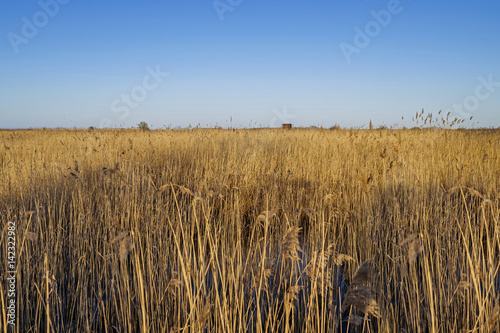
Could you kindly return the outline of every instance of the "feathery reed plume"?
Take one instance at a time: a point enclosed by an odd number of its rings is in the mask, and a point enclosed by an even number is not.
[[[198,325],[198,329],[201,331],[203,331],[206,327],[208,323],[210,316],[211,312],[212,314],[212,309],[213,305],[210,303],[206,303],[203,308],[200,314],[199,315],[197,323]]]
[[[333,200],[335,196],[335,195],[330,193],[328,194],[324,197],[324,201],[326,202],[330,200],[333,201]]]
[[[164,185],[163,185],[156,190],[154,196],[156,197],[162,194],[170,185],[166,184]]]
[[[460,187],[453,187],[451,188],[447,191],[445,192],[444,197],[447,199],[448,198],[456,192],[459,188]]]
[[[492,311],[491,311],[486,323],[486,327],[489,328],[490,333],[491,332],[498,332],[497,329],[500,329],[500,305],[495,305],[495,306]]]
[[[272,272],[272,270],[270,269],[266,269],[262,272],[262,276],[260,272],[260,271],[255,275],[253,276],[254,280],[252,286],[252,290],[257,290],[260,286],[262,290],[268,290],[269,287],[268,280]]]
[[[121,241],[119,251],[120,259],[121,261],[125,261],[127,259],[128,255],[134,248],[134,244],[130,236],[127,236]]]
[[[371,276],[373,273],[373,269],[371,260],[363,262],[354,275],[352,282],[346,295],[346,297],[342,306],[342,313],[350,306],[354,306],[366,314],[370,314],[376,317],[381,317],[380,309],[375,299],[375,296],[373,291],[369,285],[371,280]]]
[[[117,231],[121,229],[120,220],[118,215],[114,215],[112,220],[113,224],[112,230],[115,231]]]
[[[371,186],[370,184],[373,180],[373,175],[371,174],[367,177],[365,172],[362,170],[361,169],[358,173],[358,178],[360,182],[361,182],[363,186],[363,190],[367,193]]]
[[[354,275],[353,279],[351,283],[351,288],[356,288],[364,286],[367,286],[370,282],[372,280],[370,280],[373,270],[372,264],[373,266],[372,260],[367,260],[360,265]]]
[[[350,261],[355,261],[353,260],[355,259],[350,256],[345,254],[339,254],[335,256],[333,260],[335,265],[339,266],[343,264],[343,262]]]
[[[181,193],[186,194],[190,194],[188,195],[194,196],[194,193],[188,188],[184,186],[180,185],[174,185],[176,186],[180,189]]]
[[[294,285],[289,287],[286,293],[286,301],[291,304],[294,301],[298,299],[298,294],[302,288],[302,286],[298,285]]]
[[[194,193],[193,204],[197,202],[204,203],[205,201],[205,200],[199,192]]]
[[[418,234],[413,234],[408,237],[399,244],[399,246],[404,246],[402,245],[408,244],[408,258],[410,263],[414,263],[420,253],[422,253],[424,249],[421,241]]]
[[[299,285],[294,285],[289,287],[285,295],[285,332],[293,332],[294,330],[294,324],[295,324],[293,320],[290,320],[290,318],[293,318],[294,309],[293,302],[298,299],[298,295],[302,287]]]
[[[375,296],[373,292],[370,288],[362,287],[364,288],[360,288],[351,290],[347,293],[346,297],[342,306],[342,311],[345,311],[349,306],[353,306],[357,308],[366,314],[370,314],[377,318],[381,317],[380,309],[375,299]]]
[[[298,234],[302,228],[292,226],[288,229],[283,237],[283,257],[286,261],[286,259],[291,259],[292,261],[301,260],[299,256],[298,257],[298,252],[302,252],[298,238]]]
[[[380,157],[383,159],[385,159],[387,156],[387,148],[383,148],[385,149],[380,153]]]
[[[315,210],[311,208],[302,208],[301,211],[305,213],[310,219],[314,219],[314,218],[317,214],[316,210]]]
[[[413,264],[416,260],[419,254],[423,252],[424,249],[420,239],[418,238],[412,241],[409,246],[408,253],[409,262]]]
[[[104,166],[102,170],[105,175],[109,173],[111,175],[116,175],[120,177],[121,178],[125,177],[124,176],[123,172],[119,169],[119,166],[118,161],[115,165],[115,168],[112,169],[105,167]]]
[[[178,291],[175,291],[183,286],[183,282],[181,280],[174,278],[172,278],[169,282],[166,289],[175,294]]]
[[[112,244],[121,240],[128,236],[130,234],[126,231],[123,231],[114,238],[112,239],[110,243]]]
[[[483,199],[484,199],[484,197],[481,193],[476,190],[472,188],[468,188],[468,190],[471,196],[475,196],[480,198]]]
[[[28,240],[36,243],[38,240],[38,235],[35,233],[27,231],[26,233],[25,231],[25,239],[27,239]]]
[[[466,294],[472,286],[472,284],[464,280],[462,280],[458,285],[455,290],[454,293],[454,295],[456,295],[461,298],[464,299]]]
[[[194,196],[193,192],[188,188],[183,186],[179,186],[180,189],[183,194],[188,194],[192,196]]]
[[[271,210],[263,211],[257,218],[257,222],[265,222],[267,218],[267,220],[268,220],[275,216],[279,213],[279,209],[275,209]]]
[[[363,324],[365,318],[361,316],[353,315],[352,314],[347,318],[347,322],[351,325],[354,325],[359,326]]]
[[[417,238],[418,238],[418,234],[413,234],[409,236],[405,239],[399,243],[400,248],[401,247],[405,245],[406,244],[411,242]]]

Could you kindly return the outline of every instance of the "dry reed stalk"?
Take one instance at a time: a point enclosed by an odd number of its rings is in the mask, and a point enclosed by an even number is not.
[[[2,306],[2,316],[0,320],[1,324],[2,322],[3,332],[6,333],[8,332],[7,316],[6,309],[8,307],[3,305],[6,304],[4,300],[4,295],[3,288],[4,287],[0,288],[0,299]]]
[[[141,332],[149,332],[149,317],[147,316],[148,308],[146,304],[146,291],[144,285],[144,279],[141,266],[141,263],[144,262],[143,258],[138,257],[143,253],[140,251],[136,251],[134,258],[135,260],[135,266],[136,288],[138,289],[138,293],[140,306],[141,311],[140,312],[141,317],[140,324],[141,328]],[[133,245],[131,241],[125,245],[127,252],[132,251]],[[121,252],[120,254],[121,259],[124,260]],[[127,237],[121,242],[127,241]],[[122,250],[122,248],[119,249]]]
[[[321,296],[332,287],[332,278],[330,272],[327,268],[327,264],[329,260],[332,255],[332,251],[333,243],[325,250],[319,253],[314,250],[313,257],[304,269],[306,274],[311,280],[313,285],[316,285],[319,289]]]
[[[37,212],[30,210],[32,211],[25,211],[24,214],[23,213],[25,219],[27,219],[31,217],[32,215],[36,213]]]
[[[46,332],[50,332],[51,323],[50,314],[49,289],[50,276],[48,264],[48,258],[47,253],[44,253],[44,270],[46,278],[45,289],[45,297],[46,317]]]

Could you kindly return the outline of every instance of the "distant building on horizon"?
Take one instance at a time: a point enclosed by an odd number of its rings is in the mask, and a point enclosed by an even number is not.
[[[282,129],[290,129],[292,128],[292,124],[290,123],[283,123],[282,125]]]

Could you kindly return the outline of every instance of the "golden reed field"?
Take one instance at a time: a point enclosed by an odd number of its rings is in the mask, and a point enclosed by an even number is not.
[[[237,130],[207,129],[142,131],[138,130],[44,130],[0,131],[0,196],[1,332],[70,332],[500,332],[500,130],[414,129],[410,130],[282,129]],[[15,279],[8,278],[8,235],[15,238]],[[10,286],[15,286],[15,311],[7,308]],[[16,314],[16,326],[7,325],[10,311]]]

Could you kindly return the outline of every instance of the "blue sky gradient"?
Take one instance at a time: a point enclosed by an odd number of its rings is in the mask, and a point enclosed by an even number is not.
[[[465,124],[477,127],[500,127],[500,3],[495,1],[477,1],[437,2],[409,0],[392,1],[251,1],[247,0],[163,1],[156,0],[115,2],[64,0],[19,1],[5,0],[0,15],[0,128],[57,127],[131,127],[144,120],[155,128],[167,126],[230,126],[243,127],[278,126],[283,122],[290,122],[297,126],[317,125],[327,127],[337,123],[344,127],[366,126],[371,119],[375,125],[413,125],[411,117],[423,108],[427,112],[452,111],[452,117],[475,118]],[[340,45],[357,47],[357,52],[346,56]],[[373,12],[390,14],[390,18],[378,23]],[[357,31],[364,33],[363,43],[356,44]],[[33,25],[37,31],[29,30],[26,25]],[[155,80],[154,71],[162,73]]]

